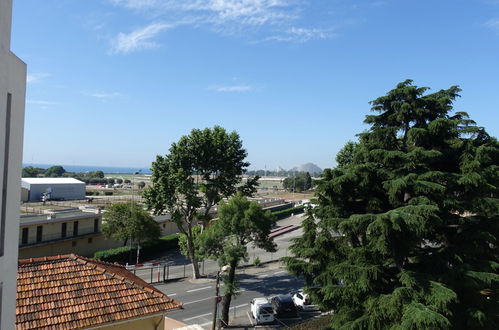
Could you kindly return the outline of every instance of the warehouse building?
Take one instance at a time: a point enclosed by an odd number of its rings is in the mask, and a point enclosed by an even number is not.
[[[85,199],[85,183],[73,178],[22,178],[21,201],[26,202],[40,201],[47,200],[62,200],[81,199]]]

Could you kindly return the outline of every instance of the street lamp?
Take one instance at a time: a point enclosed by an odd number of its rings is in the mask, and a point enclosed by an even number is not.
[[[214,313],[213,317],[212,330],[216,330],[217,326],[217,309],[220,298],[219,295],[219,289],[220,275],[229,270],[231,266],[227,265],[226,265],[221,268],[221,270],[217,272],[216,279],[215,297],[214,308]]]

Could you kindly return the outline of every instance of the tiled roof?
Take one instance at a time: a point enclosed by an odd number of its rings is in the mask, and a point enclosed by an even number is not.
[[[16,321],[17,329],[75,329],[115,322],[159,313],[182,307],[181,303],[170,298],[149,284],[132,274],[122,266],[94,260],[72,254],[68,255],[37,258],[19,260],[18,267]]]

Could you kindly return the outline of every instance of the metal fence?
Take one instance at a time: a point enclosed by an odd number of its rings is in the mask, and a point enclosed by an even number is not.
[[[192,264],[187,262],[179,264],[169,261],[164,262],[156,262],[143,264],[127,265],[125,268],[148,283],[163,283],[169,281],[193,277],[193,269]],[[249,248],[248,255],[248,260],[240,262],[238,269],[240,273],[245,273],[247,267],[254,266],[261,264],[272,262],[278,262],[283,257],[288,256],[289,252],[287,247],[280,249],[274,253],[270,253],[256,248],[255,249]],[[220,268],[217,262],[213,260],[207,259],[198,263],[201,275],[206,276],[214,275]]]

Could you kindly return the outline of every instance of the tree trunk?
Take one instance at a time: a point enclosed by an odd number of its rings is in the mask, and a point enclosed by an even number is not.
[[[233,292],[227,292],[224,296],[222,300],[222,304],[221,317],[222,325],[228,325],[229,323],[229,317],[230,305]],[[237,260],[235,261],[231,261],[230,264],[230,268],[228,277],[228,281],[230,284],[234,284],[235,280],[235,273],[237,265]]]
[[[195,254],[194,245],[191,228],[189,228],[187,235],[187,245],[189,257],[191,261],[193,270],[193,279],[197,279],[201,277],[199,270],[199,267],[196,255]]]

